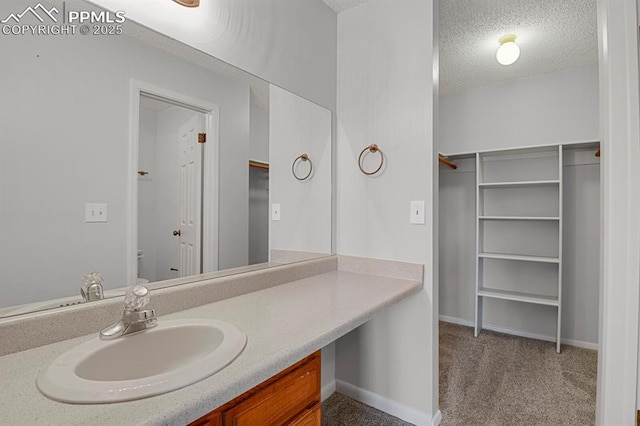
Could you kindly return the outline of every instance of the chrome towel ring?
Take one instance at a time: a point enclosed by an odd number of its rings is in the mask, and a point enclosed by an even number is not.
[[[382,169],[384,162],[384,155],[382,151],[376,144],[372,144],[363,149],[360,153],[358,160],[358,164],[360,171],[366,175],[373,175],[377,173]],[[370,172],[363,169],[362,161],[365,155],[366,151],[368,151],[371,153],[376,153],[376,152],[380,154],[380,163],[378,167],[373,171]]]
[[[292,173],[295,178],[300,181],[303,181],[308,179],[311,175],[313,171],[313,164],[311,160],[307,154],[303,153],[294,160],[292,166]],[[303,177],[299,177],[296,173],[295,169],[298,162],[306,162],[308,161],[309,163],[309,170],[307,174]]]

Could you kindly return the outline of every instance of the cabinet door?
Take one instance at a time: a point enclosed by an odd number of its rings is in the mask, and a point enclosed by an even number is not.
[[[320,358],[315,358],[310,362],[292,371],[274,383],[244,401],[224,412],[224,426],[282,425],[294,420],[299,414],[319,403],[320,371]]]
[[[219,411],[213,411],[205,416],[190,424],[189,426],[222,426],[222,413]]]
[[[317,403],[314,407],[304,412],[296,419],[289,424],[289,426],[321,426],[321,405]]]

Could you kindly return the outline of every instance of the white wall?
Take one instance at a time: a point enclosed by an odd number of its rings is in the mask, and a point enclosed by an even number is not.
[[[270,92],[269,125],[269,156],[270,160],[269,191],[269,204],[279,203],[281,207],[281,221],[270,221],[269,238],[269,249],[275,249],[321,253],[331,253],[331,125],[331,111],[300,97],[275,86],[271,86]],[[296,180],[292,173],[292,165],[294,160],[303,153],[307,153],[313,164],[313,172],[309,179],[302,181]],[[296,164],[296,170],[300,177],[305,176],[309,169],[307,164]]]
[[[526,78],[441,96],[441,151],[449,153],[569,141],[598,139],[598,65],[582,67]],[[591,151],[575,153],[565,153],[564,182],[563,279],[563,308],[562,337],[572,343],[595,348],[598,341],[598,319],[599,233],[594,231],[599,227],[599,161]],[[440,193],[440,315],[446,320],[470,324],[474,317],[475,277],[475,160],[463,160],[456,171],[441,166]],[[555,309],[545,307],[493,300],[485,300],[485,325],[503,328],[555,339]],[[542,276],[543,268],[538,265],[529,269],[517,271],[525,282],[532,281]],[[540,166],[542,159],[520,166],[531,169]],[[551,269],[545,276],[556,279]],[[500,107],[503,114],[496,114]]]
[[[107,289],[126,286],[127,200],[129,163],[130,79],[136,79],[202,100],[220,105],[220,188],[231,187],[228,191],[220,191],[220,268],[246,264],[247,256],[249,121],[249,88],[127,37],[70,37],[18,36],[3,39],[4,65],[0,85],[3,100],[0,104],[0,133],[2,140],[0,158],[0,223],[2,227],[0,266],[3,272],[1,305],[7,306],[77,294],[82,275],[91,270],[102,271]],[[86,202],[108,203],[108,223],[88,224],[84,223],[84,206]],[[16,9],[23,7],[25,3],[17,1]]]
[[[598,139],[598,64],[584,66],[467,90],[442,96],[440,102],[440,135],[442,152],[452,153],[520,146]]]
[[[339,340],[336,345],[336,378],[375,396],[367,402],[386,406],[385,410],[415,424],[430,424],[438,409],[437,356],[437,325],[434,321],[434,300],[438,293],[433,278],[437,273],[433,247],[435,243],[433,210],[437,187],[437,174],[434,181],[434,95],[432,54],[434,50],[434,11],[431,1],[405,0],[400,8],[394,0],[372,0],[338,15],[338,27],[337,180],[337,248],[339,254],[415,262],[426,265],[423,291],[381,313],[365,325]],[[383,173],[374,177],[366,177],[358,170],[357,159],[362,148],[376,142],[384,152],[387,165]],[[409,225],[409,205],[411,200],[426,200],[427,225]]]
[[[335,106],[336,68],[336,14],[320,0],[228,0],[202,1],[198,8],[185,8],[172,1],[158,1],[150,9],[148,1],[112,0],[92,0],[92,2],[112,10],[124,10],[128,18],[194,47],[266,80],[333,110]]]

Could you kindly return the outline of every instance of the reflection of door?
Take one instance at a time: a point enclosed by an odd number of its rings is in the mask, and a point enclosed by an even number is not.
[[[187,276],[201,273],[201,230],[202,190],[202,155],[203,145],[198,142],[198,134],[204,132],[204,121],[201,114],[197,114],[179,128],[179,145],[180,149],[179,158],[179,230],[180,230],[178,255],[179,267],[179,277]]]
[[[132,147],[138,151],[131,154],[137,161],[131,166],[137,175],[136,188],[132,188],[132,202],[136,207],[131,225],[133,231],[128,250],[139,255],[128,266],[131,284],[137,281],[160,281],[217,270],[218,261],[217,246],[217,148],[218,113],[215,105],[170,93],[163,94],[161,89],[153,88],[153,94],[140,90],[136,101],[139,105],[131,120],[137,120],[138,130],[132,141]],[[204,144],[198,143],[199,134],[209,131],[209,142]]]

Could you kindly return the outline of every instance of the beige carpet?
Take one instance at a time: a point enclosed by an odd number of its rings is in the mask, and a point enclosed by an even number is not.
[[[597,351],[562,345],[562,354],[557,354],[553,343],[512,336],[483,330],[478,338],[474,338],[472,328],[440,322],[440,407],[443,417],[442,426],[465,425],[475,426],[522,425],[593,425],[595,421]]]
[[[411,426],[411,424],[403,421],[395,417],[354,400],[346,396],[336,392],[322,403],[322,426]]]

